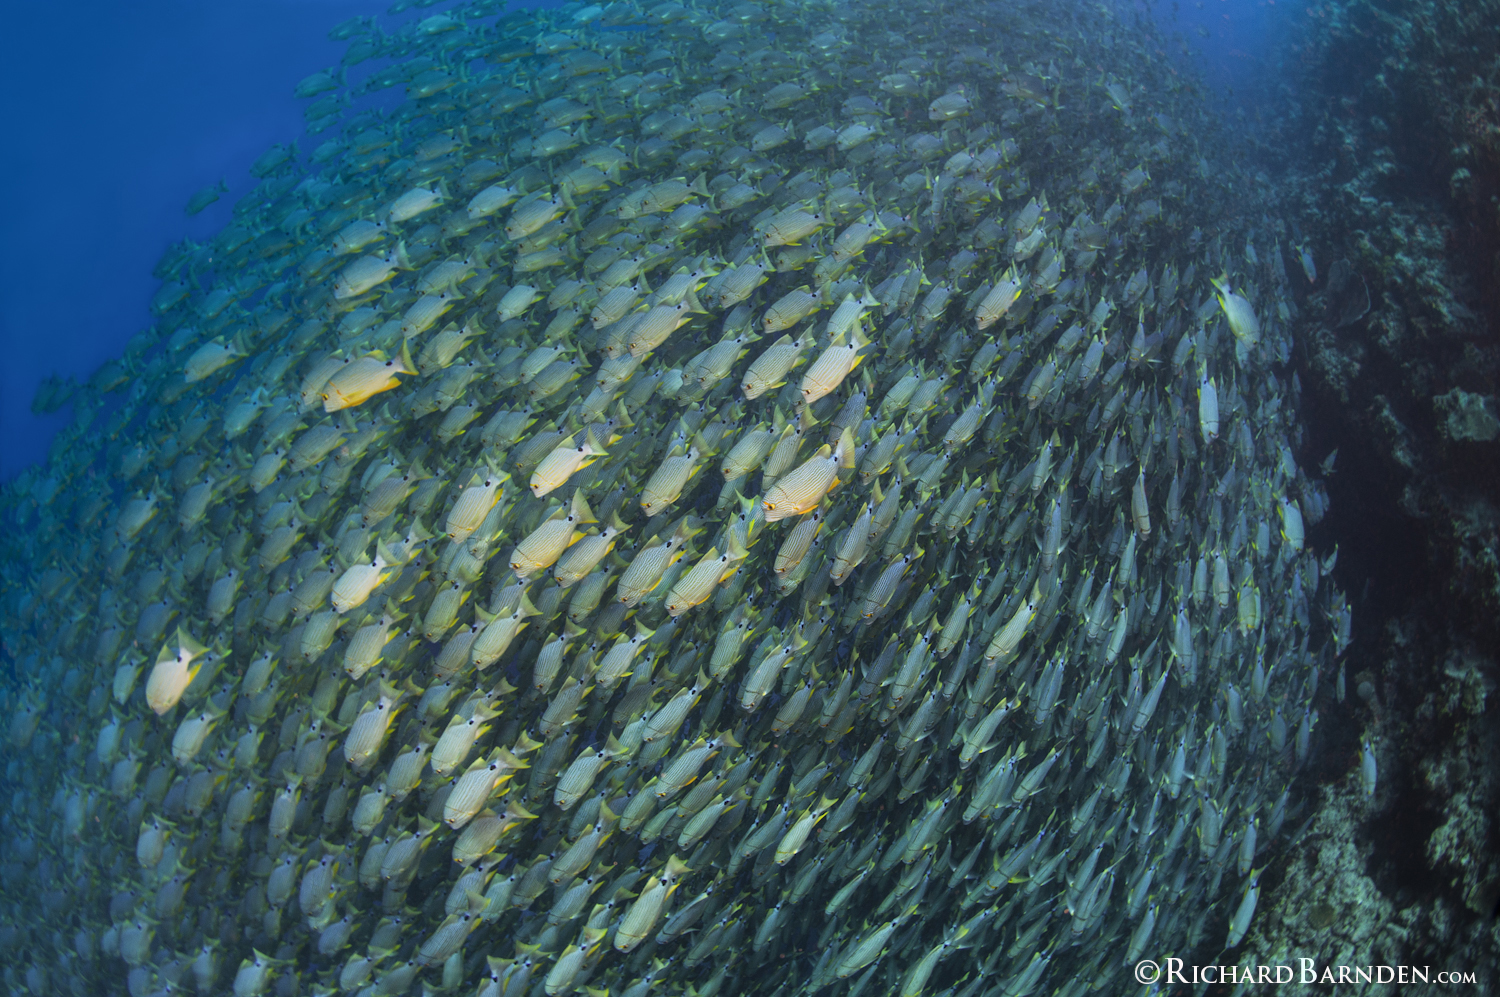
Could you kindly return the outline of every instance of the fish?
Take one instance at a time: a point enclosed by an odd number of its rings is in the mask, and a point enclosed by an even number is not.
[[[1245,347],[1252,348],[1259,344],[1261,331],[1260,324],[1250,303],[1245,297],[1231,290],[1226,279],[1217,277],[1213,284],[1217,294],[1219,304],[1232,333],[1237,341]]]
[[[509,564],[518,577],[525,578],[554,564],[566,549],[582,537],[579,527],[597,522],[581,490],[575,490],[569,506],[555,511],[551,517],[526,536],[511,552]]]
[[[171,643],[163,646],[148,678],[145,695],[150,708],[159,716],[169,711],[179,702],[187,688],[194,680],[203,664],[199,659],[204,658],[209,649],[178,627],[175,650]]]
[[[212,341],[201,346],[187,359],[184,368],[184,381],[190,384],[204,380],[225,367],[248,355],[247,351],[233,343],[226,344],[218,341]]]
[[[788,373],[802,361],[802,352],[811,343],[804,339],[795,340],[789,335],[783,335],[751,363],[741,383],[741,389],[746,400],[753,400],[784,383]]]
[[[697,530],[684,519],[667,540],[661,541],[659,537],[652,537],[635,556],[622,574],[616,586],[616,600],[628,608],[632,608],[659,585],[665,572],[684,556],[684,546]]]
[[[640,507],[647,516],[655,516],[677,501],[689,481],[698,471],[701,452],[695,443],[684,450],[680,447],[658,465],[641,489]]]
[[[808,367],[801,382],[800,391],[804,404],[810,405],[837,389],[847,376],[855,370],[866,357],[862,352],[871,343],[856,325],[848,336],[842,329],[828,345],[823,354]]]
[[[570,547],[554,566],[553,577],[559,586],[565,588],[576,583],[591,574],[598,565],[614,548],[620,535],[632,528],[620,519],[617,512],[612,512],[608,524],[598,533],[585,536]]]
[[[1013,272],[1007,278],[996,283],[980,302],[976,310],[977,328],[982,331],[989,328],[1005,315],[1019,298],[1023,288],[1023,280]]]
[[[621,3],[504,12],[490,0],[439,12],[400,0],[386,17],[336,27],[344,59],[300,84],[311,141],[274,147],[254,164],[255,190],[160,258],[146,326],[97,372],[44,384],[36,410],[75,406],[46,462],[0,484],[0,626],[11,804],[0,934],[14,988],[84,993],[129,991],[621,994],[848,989],[850,993],[1022,993],[1111,987],[1149,952],[1191,951],[1226,925],[1183,912],[1219,909],[1237,946],[1252,943],[1255,858],[1286,843],[1287,765],[1318,764],[1312,691],[1348,648],[1363,609],[1341,593],[1316,530],[1328,493],[1296,456],[1306,429],[1292,357],[1301,305],[1268,232],[1289,232],[1311,282],[1301,203],[1240,205],[1228,148],[1176,141],[1217,129],[1200,87],[1151,85],[1168,64],[1147,35],[1099,7],[923,10],[887,6]],[[37,942],[37,912],[58,914],[64,958]],[[1373,743],[1351,757],[1356,794],[1375,782]]]
[[[817,453],[778,479],[759,501],[768,523],[810,512],[821,503],[833,485],[840,468],[852,468],[854,446],[849,430],[844,430],[835,448],[825,444]]]
[[[334,610],[341,615],[362,606],[389,576],[387,570],[395,561],[395,556],[384,550],[379,550],[369,564],[352,565],[341,574],[335,582],[329,594]]]
[[[419,372],[412,360],[407,343],[403,340],[403,351],[398,358],[390,359],[378,351],[357,359],[339,369],[319,390],[325,412],[333,412],[359,406],[377,394],[397,388],[402,384],[397,375],[414,376]]]
[[[379,689],[378,698],[359,714],[351,725],[345,738],[344,753],[346,760],[358,770],[372,765],[404,697],[402,691],[385,683]]]
[[[1198,406],[1199,428],[1205,442],[1211,444],[1217,439],[1220,428],[1217,386],[1213,378],[1205,376],[1200,380]]]
[[[706,601],[713,592],[715,586],[723,584],[737,571],[740,564],[749,557],[749,553],[732,534],[729,539],[729,549],[722,554],[715,548],[711,548],[695,566],[680,577],[670,590],[665,601],[666,610],[671,617],[675,618]]]
[[[574,473],[589,466],[600,457],[607,455],[594,436],[589,435],[580,445],[572,446],[573,437],[568,437],[541,461],[531,476],[528,486],[534,496],[540,498],[566,483]]]
[[[219,200],[220,195],[229,191],[227,181],[221,178],[218,182],[204,187],[192,195],[184,209],[185,213],[190,216],[194,216],[200,213],[212,204]]]
[[[762,317],[762,325],[764,333],[773,333],[795,326],[804,319],[824,306],[822,294],[804,285],[787,292],[770,305]]]
[[[384,256],[367,255],[347,265],[340,273],[335,283],[334,297],[339,300],[358,297],[391,279],[398,269],[410,267],[404,243],[398,242],[396,249]]]
[[[509,478],[508,474],[492,466],[489,474],[464,490],[455,502],[447,517],[444,531],[450,540],[461,542],[473,534],[493,507],[501,498],[500,489]]]

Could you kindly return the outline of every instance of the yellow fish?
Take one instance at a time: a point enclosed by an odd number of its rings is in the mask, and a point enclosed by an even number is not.
[[[560,508],[519,543],[510,554],[509,565],[519,578],[525,578],[554,564],[566,549],[582,537],[577,527],[597,521],[581,490],[576,490],[567,510]]]
[[[535,497],[540,498],[566,483],[574,473],[589,466],[606,453],[592,432],[585,434],[584,443],[573,445],[577,434],[567,437],[559,444],[538,464],[529,481],[529,487]]]
[[[824,445],[811,457],[794,469],[781,477],[768,489],[761,501],[767,523],[806,513],[817,507],[833,486],[840,468],[853,466],[854,446],[849,429],[844,429],[836,448]]]
[[[402,383],[397,375],[416,375],[418,370],[412,361],[408,346],[403,339],[401,354],[390,360],[377,351],[342,365],[327,381],[318,392],[327,413],[358,406],[375,395],[396,388]]]

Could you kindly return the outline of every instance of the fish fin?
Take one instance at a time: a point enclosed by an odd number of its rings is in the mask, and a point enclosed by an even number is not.
[[[575,490],[570,507],[570,513],[574,520],[575,526],[585,524],[598,523],[597,518],[589,506],[581,488]]]
[[[200,643],[178,626],[177,633],[178,645],[181,651],[187,653],[191,660],[196,658],[209,651],[208,647]]]

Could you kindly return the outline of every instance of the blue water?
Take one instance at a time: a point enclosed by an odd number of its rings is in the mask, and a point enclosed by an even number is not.
[[[51,416],[35,417],[28,409],[38,383],[53,372],[82,379],[121,349],[132,334],[150,324],[149,301],[158,283],[150,272],[164,249],[182,237],[205,239],[227,223],[234,200],[254,185],[247,168],[268,147],[303,133],[302,102],[291,93],[298,79],[337,63],[346,44],[327,40],[330,26],[374,6],[366,0],[283,0],[117,3],[86,0],[74,4],[10,5],[0,37],[0,91],[4,96],[7,153],[0,157],[0,188],[8,193],[0,235],[0,337],[6,361],[0,365],[0,478],[42,458],[54,432],[70,418],[67,407]],[[183,214],[189,196],[223,177],[231,192],[195,218]]]
[[[1302,11],[1306,5],[1302,0],[1200,0],[1155,0],[1151,8],[1164,30],[1181,32],[1192,47],[1197,50],[1206,79],[1214,88],[1235,87],[1245,88],[1253,83],[1270,55],[1268,45],[1291,13]]]
[[[233,202],[256,184],[247,169],[269,146],[304,138],[303,104],[291,91],[305,75],[336,65],[346,45],[328,40],[329,28],[354,15],[383,13],[386,4],[357,0],[228,0],[118,4],[83,0],[78,3],[12,8],[0,40],[0,86],[12,152],[0,157],[0,187],[6,194],[0,241],[0,481],[43,458],[54,433],[71,417],[69,408],[40,418],[28,410],[38,384],[53,372],[83,380],[151,321],[148,303],[158,283],[150,273],[164,249],[181,238],[206,239],[229,221]],[[1272,49],[1305,10],[1300,0],[1156,0],[1139,8],[1158,19],[1169,54],[1196,67],[1225,114],[1255,113],[1261,91],[1273,80]],[[230,192],[195,218],[182,211],[193,192],[224,177]],[[400,19],[433,12],[407,11]]]

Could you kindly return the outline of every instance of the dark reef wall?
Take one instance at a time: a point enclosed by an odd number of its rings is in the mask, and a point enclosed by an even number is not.
[[[1324,800],[1258,940],[1274,952],[1341,960],[1493,965],[1500,932],[1496,759],[1500,757],[1495,690],[1500,654],[1500,229],[1500,2],[1427,3],[1357,0],[1310,7],[1307,29],[1283,63],[1293,69],[1278,113],[1265,115],[1277,154],[1297,157],[1286,191],[1320,271],[1303,298],[1300,369],[1309,391],[1313,449],[1340,449],[1328,537],[1345,551],[1338,568],[1354,599],[1356,646],[1349,656],[1346,699],[1331,720],[1329,772],[1346,773],[1357,730],[1378,730],[1393,754],[1380,757],[1382,788],[1373,805],[1363,805],[1346,782],[1323,785]]]

